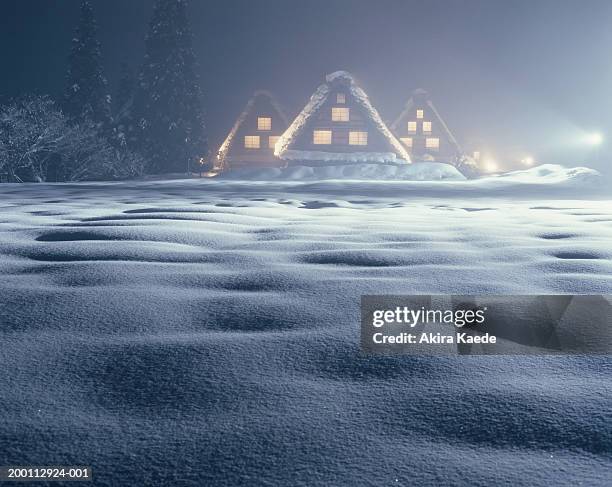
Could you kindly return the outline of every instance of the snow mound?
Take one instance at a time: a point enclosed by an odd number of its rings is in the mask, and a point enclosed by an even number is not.
[[[553,164],[545,164],[528,169],[510,172],[497,175],[480,178],[478,181],[486,183],[512,183],[535,184],[580,184],[591,183],[599,180],[601,176],[599,172],[593,169],[585,167],[577,167],[569,168]]]
[[[401,163],[402,161],[392,152],[337,152],[312,151],[292,150],[288,150],[282,154],[283,159],[287,160],[327,162],[335,162],[340,164],[367,163]]]
[[[370,164],[366,163],[358,164],[322,166],[316,167],[295,165],[284,169],[264,169],[238,170],[221,174],[220,177],[224,179],[243,180],[325,180],[329,179],[356,180],[430,181],[462,181],[466,179],[456,168],[448,164],[425,162],[401,165],[383,164]]]

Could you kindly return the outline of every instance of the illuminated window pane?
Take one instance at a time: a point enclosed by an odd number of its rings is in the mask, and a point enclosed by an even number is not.
[[[244,139],[245,148],[250,149],[259,149],[260,147],[260,137],[258,136],[245,136]]]
[[[477,151],[473,152],[473,159],[479,162],[481,155],[480,151]]]
[[[415,121],[409,121],[407,127],[408,132],[413,133],[415,133],[417,129],[417,122]]]
[[[280,137],[278,136],[270,136],[269,139],[269,148],[274,149],[276,144]]]
[[[400,139],[401,141],[406,147],[411,148],[413,147],[413,139],[410,137],[405,137]]]
[[[432,123],[428,121],[424,121],[423,124],[423,132],[426,133],[430,133],[432,130]]]
[[[366,146],[367,144],[368,134],[367,132],[359,131],[350,131],[349,134],[349,145],[355,145]]]
[[[344,93],[337,93],[336,100],[337,103],[340,104],[345,104],[346,102],[346,97]]]
[[[332,131],[326,130],[315,130],[313,133],[313,144],[318,145],[327,145],[331,144],[332,138]]]
[[[424,116],[424,111],[422,109],[418,109],[416,112],[416,118],[418,119],[422,119]]]
[[[332,107],[332,121],[337,122],[348,122],[349,120],[349,108],[341,107]]]
[[[264,131],[271,130],[271,126],[272,122],[270,117],[258,117],[257,122],[257,129],[261,131]]]
[[[426,138],[426,148],[436,150],[440,149],[439,148],[439,138]]]

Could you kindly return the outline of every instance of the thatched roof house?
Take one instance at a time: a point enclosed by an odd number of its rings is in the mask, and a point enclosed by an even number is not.
[[[286,161],[304,164],[346,164],[362,162],[410,162],[410,157],[404,146],[398,141],[385,124],[365,93],[356,83],[353,77],[347,72],[339,71],[326,76],[326,82],[319,87],[301,112],[282,135],[276,146],[275,155]]]

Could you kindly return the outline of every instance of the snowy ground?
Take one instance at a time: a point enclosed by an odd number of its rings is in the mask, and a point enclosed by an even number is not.
[[[437,182],[292,182],[188,181],[110,184],[0,186],[0,368],[0,464],[92,464],[97,485],[471,485],[609,485],[612,474],[612,363],[607,357],[366,357],[359,354],[359,297],[363,294],[466,293],[612,293],[612,199],[590,190],[588,199],[578,199],[576,187],[562,178],[553,182]]]

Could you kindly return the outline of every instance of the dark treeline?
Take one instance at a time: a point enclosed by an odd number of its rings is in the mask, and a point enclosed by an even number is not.
[[[102,50],[98,39],[95,15],[90,3],[84,0],[81,4],[80,19],[73,38],[69,57],[65,91],[61,99],[55,100],[48,96],[25,95],[0,107],[0,181],[23,182],[98,180],[126,179],[148,174],[188,172],[208,153],[201,94],[192,44],[192,33],[188,22],[186,0],[157,0],[145,41],[145,57],[141,66],[134,68],[123,64],[116,93],[112,97],[102,64]]]

